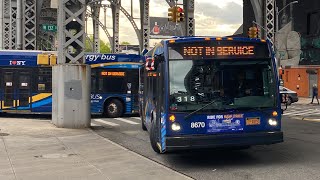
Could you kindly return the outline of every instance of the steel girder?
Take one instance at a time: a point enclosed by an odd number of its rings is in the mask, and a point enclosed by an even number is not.
[[[112,10],[113,22],[113,34],[112,51],[114,53],[119,53],[119,43],[120,45],[119,38],[119,30],[120,12],[121,1],[119,0],[115,3],[112,3],[111,6]]]
[[[24,14],[23,23],[24,26],[23,31],[23,49],[30,50],[36,50],[36,27],[36,1],[34,0],[25,0],[23,4]]]
[[[84,54],[85,42],[84,44],[85,34],[85,17],[87,2],[86,0],[59,0],[58,17],[58,28],[59,26],[58,33],[59,40],[58,53],[58,64],[73,63],[81,63],[81,64],[85,63]]]
[[[97,1],[95,2],[94,2],[90,5],[91,9],[91,13],[92,13],[94,18],[93,19],[93,28],[94,32],[93,39],[94,43],[93,48],[93,52],[98,53],[100,53],[100,48],[99,27],[100,19],[99,21],[100,10],[101,2],[103,1]]]
[[[265,25],[264,25],[266,30],[265,35],[273,44],[274,41],[274,32],[275,28],[274,23],[275,9],[274,7],[275,3],[274,1],[276,0],[266,0],[265,3],[264,11],[265,13]]]

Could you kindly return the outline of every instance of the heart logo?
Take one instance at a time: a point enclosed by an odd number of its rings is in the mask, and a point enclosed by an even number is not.
[[[13,62],[10,64],[15,65],[17,64],[17,61],[11,61]]]

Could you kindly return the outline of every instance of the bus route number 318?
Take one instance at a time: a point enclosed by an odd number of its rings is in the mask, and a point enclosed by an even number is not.
[[[205,122],[191,122],[191,128],[205,128]]]

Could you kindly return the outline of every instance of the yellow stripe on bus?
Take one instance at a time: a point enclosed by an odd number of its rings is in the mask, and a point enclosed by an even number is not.
[[[42,93],[32,96],[32,102],[35,102],[46,98],[52,95],[52,93]]]
[[[107,66],[118,65],[122,65],[120,64],[124,65],[128,64],[133,65],[139,65],[142,63],[127,62],[115,62],[111,63],[107,63],[93,64],[92,63],[91,68],[102,67]]]

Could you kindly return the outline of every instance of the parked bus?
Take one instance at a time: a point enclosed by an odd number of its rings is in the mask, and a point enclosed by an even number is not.
[[[283,111],[281,107],[282,99],[279,93],[279,84],[274,53],[269,41],[257,39],[227,37],[223,38],[209,37],[186,37],[164,40],[156,46],[145,55],[146,61],[144,71],[140,71],[144,80],[141,84],[141,95],[140,114],[142,122],[142,129],[148,131],[153,150],[158,153],[163,153],[170,150],[194,148],[229,147],[247,148],[253,145],[263,145],[283,142],[283,133],[281,129],[281,118]]]
[[[0,54],[0,112],[23,113],[52,113],[52,65],[57,62],[45,63],[41,62],[38,57],[42,55],[56,54],[56,52],[33,51],[2,50]],[[138,97],[139,71],[139,67],[142,65],[141,60],[141,56],[132,54],[128,55],[124,54],[86,54],[86,64],[91,65],[91,110],[92,114],[103,114],[109,117],[118,117],[124,114],[131,114],[139,112]],[[57,60],[53,58],[55,62]]]

